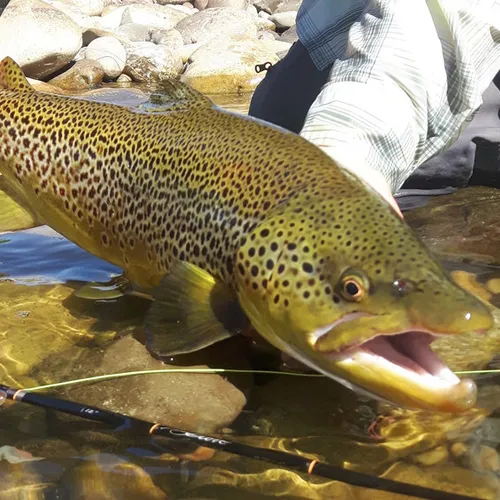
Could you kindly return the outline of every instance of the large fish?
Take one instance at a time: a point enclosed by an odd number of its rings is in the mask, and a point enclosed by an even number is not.
[[[147,319],[150,349],[159,356],[194,351],[241,331],[248,321],[270,343],[316,370],[350,387],[405,406],[451,411],[468,409],[475,404],[475,383],[458,379],[428,347],[436,336],[486,332],[492,325],[491,315],[482,303],[450,281],[438,264],[395,212],[358,178],[339,168],[325,153],[302,138],[271,125],[218,109],[206,97],[176,82],[165,87],[176,99],[160,113],[135,111],[118,106],[34,92],[16,63],[7,57],[0,64],[0,169],[10,194],[37,217],[86,250],[123,268],[137,286],[154,288],[155,301]]]

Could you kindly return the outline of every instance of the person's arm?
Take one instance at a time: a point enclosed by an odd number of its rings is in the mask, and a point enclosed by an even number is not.
[[[395,192],[420,164],[441,151],[455,139],[468,118],[481,105],[481,95],[500,68],[500,2],[491,0],[371,0],[366,6],[358,21],[351,26],[348,36],[347,53],[335,62],[327,83],[309,110],[301,135],[323,149],[341,165],[357,174],[395,205],[390,192]]]

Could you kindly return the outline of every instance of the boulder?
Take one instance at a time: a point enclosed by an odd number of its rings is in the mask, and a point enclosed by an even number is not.
[[[187,17],[187,14],[171,7],[172,6],[152,5],[130,5],[125,10],[122,17],[122,24],[132,23],[146,25],[167,30],[173,28],[182,20]]]
[[[255,65],[268,61],[274,64],[279,60],[273,49],[268,48],[268,41],[262,41],[242,36],[233,36],[214,39],[198,48],[189,58],[190,64],[181,79],[203,93],[239,93],[252,91],[264,76],[255,72]]]
[[[130,76],[136,82],[156,82],[176,77],[182,71],[183,65],[181,56],[176,50],[164,45],[157,45],[151,42],[135,42],[127,45],[126,48],[127,55],[124,73]]]
[[[207,9],[185,18],[176,25],[176,29],[181,33],[185,44],[207,42],[216,37],[229,37],[233,35],[239,35],[251,38],[257,38],[257,28],[252,16],[245,11],[232,8],[219,9]]]
[[[100,84],[105,76],[104,70],[99,62],[84,59],[76,62],[70,69],[49,81],[50,84],[54,85],[66,90],[85,90]]]
[[[9,56],[21,65],[27,76],[39,79],[46,77],[66,66],[73,58],[82,46],[82,36],[81,29],[65,14],[59,10],[40,0],[12,0],[0,18],[0,59]]]
[[[102,67],[107,78],[112,79],[116,78],[122,73],[125,66],[126,58],[126,52],[124,46],[115,38],[111,36],[104,36],[96,39],[89,44],[85,56],[87,60],[97,61]]]

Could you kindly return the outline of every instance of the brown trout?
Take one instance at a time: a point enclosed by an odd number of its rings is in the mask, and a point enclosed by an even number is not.
[[[428,346],[438,336],[488,331],[493,319],[483,304],[449,280],[440,266],[388,204],[358,178],[343,170],[325,153],[302,138],[269,124],[218,109],[210,100],[186,86],[172,82],[164,87],[174,100],[159,113],[35,92],[17,65],[9,57],[0,63],[0,168],[11,196],[57,231],[91,253],[121,267],[136,286],[153,288],[154,301],[146,321],[149,350],[160,356],[194,351],[241,331],[248,321],[268,342],[311,367],[352,388],[404,406],[457,412],[475,405],[475,384],[470,380],[459,380]]]

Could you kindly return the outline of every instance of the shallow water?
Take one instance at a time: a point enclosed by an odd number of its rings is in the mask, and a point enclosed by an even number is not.
[[[257,446],[284,450],[360,471],[482,498],[496,498],[500,493],[498,448],[500,441],[500,376],[480,380],[480,404],[484,409],[453,416],[398,410],[364,399],[326,379],[279,376],[233,377],[232,381],[249,399],[241,415],[223,432],[226,437]],[[117,499],[191,498],[241,500],[267,498],[302,499],[338,498],[383,499],[403,497],[363,489],[300,474],[273,465],[220,452],[212,455],[201,449],[195,461],[192,449],[174,448],[172,443],[112,430],[98,424],[17,403],[6,402],[0,412],[0,498]],[[13,386],[26,387],[68,379],[77,374],[90,377],[98,368],[96,352],[106,351],[112,339],[133,337],[143,342],[142,324],[147,304],[141,298],[126,296],[104,300],[97,294],[94,300],[77,297],[85,283],[117,281],[121,270],[87,253],[45,227],[0,234],[0,381]],[[495,303],[499,295],[500,258],[472,250],[473,242],[458,253],[447,247],[442,253],[455,278],[488,302]],[[441,342],[437,348],[455,369],[498,367],[494,358],[500,344],[497,331],[486,338]],[[237,341],[214,348],[209,364],[217,366],[276,368],[280,359],[264,347]],[[407,216],[431,246],[441,250],[439,238],[429,229],[441,221],[431,205]],[[128,398],[144,402],[146,413],[151,403],[145,390],[154,374],[125,382],[121,392],[129,390]],[[60,395],[90,404],[104,385],[94,384]],[[486,225],[476,224],[467,234],[481,243],[497,233],[493,218]],[[236,97],[218,103],[244,113],[249,99]],[[476,206],[465,196],[454,210],[468,212],[468,224],[475,222],[468,211]],[[105,97],[131,105],[139,103],[131,93]],[[450,197],[432,201],[442,213]],[[195,358],[175,364],[203,364],[207,360]],[[497,192],[490,192],[487,201],[489,207]],[[205,398],[206,413],[211,402]],[[452,234],[453,227],[440,234]],[[477,191],[472,198],[481,199]],[[173,409],[182,412],[178,404]]]

